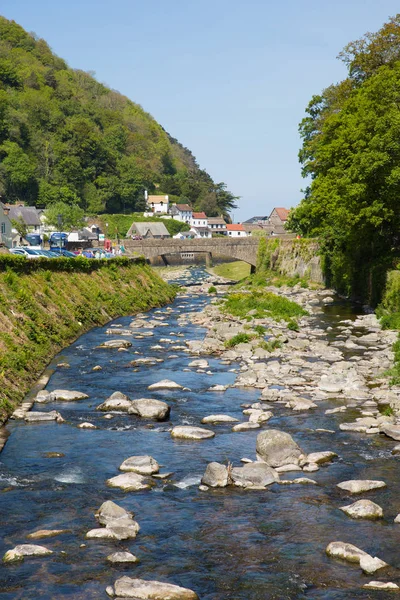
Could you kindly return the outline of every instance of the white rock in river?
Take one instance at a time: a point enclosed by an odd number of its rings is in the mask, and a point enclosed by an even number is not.
[[[335,457],[337,457],[337,453],[330,451],[326,451],[322,452],[318,452],[310,453],[307,457],[306,459],[307,463],[315,463],[319,465],[324,463],[329,462]]]
[[[241,432],[251,430],[258,429],[262,426],[258,423],[244,422],[246,423],[240,423],[231,428],[233,432]]]
[[[118,487],[125,491],[137,491],[151,488],[150,486],[146,481],[143,476],[133,472],[119,475],[107,480],[107,484],[111,487]]]
[[[69,530],[64,529],[62,530],[48,530],[42,529],[44,530],[38,530],[27,535],[26,537],[29,539],[40,539],[48,537],[54,537],[65,533],[69,533]]]
[[[133,456],[127,459],[120,465],[119,470],[126,472],[134,472],[143,475],[152,475],[159,472],[159,464],[155,459],[150,456],[146,455],[140,456]]]
[[[24,420],[27,422],[33,422],[52,421],[56,420],[57,421],[63,421],[62,417],[60,413],[56,411],[42,412],[35,411],[31,411],[24,414]]]
[[[288,433],[273,429],[269,429],[261,433],[257,436],[256,449],[257,455],[259,459],[265,462],[272,467],[278,467],[287,464],[297,464],[303,452]]]
[[[208,361],[204,359],[197,359],[192,361],[191,361],[188,366],[191,367],[203,368],[207,368],[209,365]]]
[[[380,431],[386,435],[387,436],[397,441],[400,441],[400,426],[392,425],[388,423],[385,423],[380,426]]]
[[[124,348],[128,348],[132,346],[132,343],[126,340],[121,339],[117,340],[109,340],[102,343],[98,348],[112,348],[110,349],[117,348],[117,349]]]
[[[216,462],[212,462],[207,465],[206,470],[202,478],[201,482],[205,485],[211,487],[226,487],[228,484],[228,470],[226,466],[222,464]]]
[[[14,549],[7,551],[3,557],[3,562],[12,562],[16,561],[23,560],[25,556],[46,556],[52,554],[52,551],[43,546],[31,544],[23,544],[21,545],[17,545]]]
[[[171,434],[173,438],[183,439],[187,439],[200,440],[214,437],[215,433],[209,430],[197,427],[187,426],[177,426],[172,429]]]
[[[279,474],[273,469],[266,464],[261,462],[247,463],[242,467],[233,468],[231,472],[231,478],[235,484],[244,487],[249,487],[253,486],[260,487],[265,487],[279,481]]]
[[[149,391],[150,390],[154,390],[153,391],[166,389],[167,390],[179,390],[183,389],[183,386],[171,380],[165,379],[148,386]]]
[[[129,552],[116,552],[112,554],[107,556],[107,560],[112,563],[134,563],[138,562],[138,558]]]
[[[186,588],[170,584],[154,581],[130,578],[126,576],[116,580],[112,591],[114,596],[126,600],[130,598],[137,600],[199,600],[198,594]]]
[[[128,396],[127,396],[121,392],[117,391],[110,396],[101,404],[97,406],[96,410],[104,411],[106,412],[112,410],[123,411],[127,411],[131,406],[131,401]]]
[[[170,413],[170,408],[168,404],[162,401],[151,399],[142,398],[131,401],[131,405],[128,411],[129,414],[134,414],[142,418],[151,419],[155,420],[160,421],[167,419]]]
[[[140,529],[139,524],[128,515],[117,519],[108,521],[105,527],[94,529],[87,532],[86,537],[88,539],[110,539],[120,541],[130,539],[135,539]]]
[[[303,398],[296,398],[291,400],[285,405],[285,407],[290,408],[295,411],[300,411],[309,410],[312,408],[316,408],[319,406],[310,400]]]
[[[213,423],[219,424],[217,423],[227,423],[238,422],[238,419],[228,415],[222,414],[214,414],[216,415],[211,415],[204,417],[200,422],[204,424]]]
[[[363,571],[370,574],[388,565],[377,557],[373,557],[367,553],[355,546],[354,545],[338,541],[339,542],[331,542],[326,549],[326,552],[329,556],[342,559],[348,562],[359,564]]]
[[[52,391],[50,395],[53,401],[63,401],[67,402],[71,401],[75,401],[88,398],[89,396],[86,394],[78,391],[64,390],[58,389]]]
[[[80,424],[79,423],[78,428],[85,429],[97,429],[97,427],[93,424],[89,422],[84,422]]]
[[[337,488],[338,487],[353,494],[357,494],[366,492],[372,490],[381,488],[386,487],[386,483],[382,481],[376,480],[349,480],[337,484]]]
[[[340,509],[352,518],[357,519],[377,519],[383,517],[383,511],[381,507],[377,504],[369,500],[362,499],[350,505],[340,507]]]
[[[46,403],[51,401],[52,400],[50,392],[47,390],[40,390],[37,394],[35,400],[35,402],[40,403]]]
[[[132,518],[134,515],[133,513],[129,512],[112,501],[105,501],[100,507],[95,515],[96,518],[101,524],[106,525],[110,522],[123,517],[128,517]]]
[[[386,590],[396,590],[400,589],[398,585],[392,582],[391,582],[372,581],[362,587],[365,589]]]
[[[217,384],[212,386],[206,391],[213,392],[225,392],[228,387],[228,386],[220,384]]]

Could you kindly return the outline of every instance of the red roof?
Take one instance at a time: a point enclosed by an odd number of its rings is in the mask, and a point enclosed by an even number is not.
[[[276,208],[273,210],[275,210],[281,220],[281,221],[285,221],[288,219],[289,211],[288,209],[284,208]]]
[[[243,225],[241,224],[227,224],[226,229],[227,227],[227,231],[245,231]]]
[[[203,212],[194,213],[192,214],[192,218],[195,219],[207,219],[207,215]]]
[[[192,210],[192,208],[187,204],[176,204],[176,208],[180,211],[184,211],[191,212]]]

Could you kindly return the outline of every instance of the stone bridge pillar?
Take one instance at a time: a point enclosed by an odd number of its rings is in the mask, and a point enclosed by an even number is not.
[[[205,256],[206,260],[206,267],[209,268],[213,266],[212,255],[212,253],[210,252],[206,252]]]

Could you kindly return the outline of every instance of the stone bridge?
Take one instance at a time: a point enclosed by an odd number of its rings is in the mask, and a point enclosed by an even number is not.
[[[218,238],[190,239],[185,240],[171,239],[131,240],[124,240],[124,246],[129,254],[138,253],[148,259],[160,256],[167,265],[166,255],[193,253],[205,253],[207,263],[211,265],[212,255],[219,255],[229,257],[246,262],[251,265],[252,272],[254,272],[256,264],[258,246],[260,239],[255,237],[237,238],[220,237]]]

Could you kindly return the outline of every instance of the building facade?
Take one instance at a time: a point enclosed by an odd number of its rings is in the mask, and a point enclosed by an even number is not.
[[[240,237],[242,238],[247,237],[247,233],[244,228],[242,224],[227,224],[226,229],[227,227],[227,235],[230,237]]]

